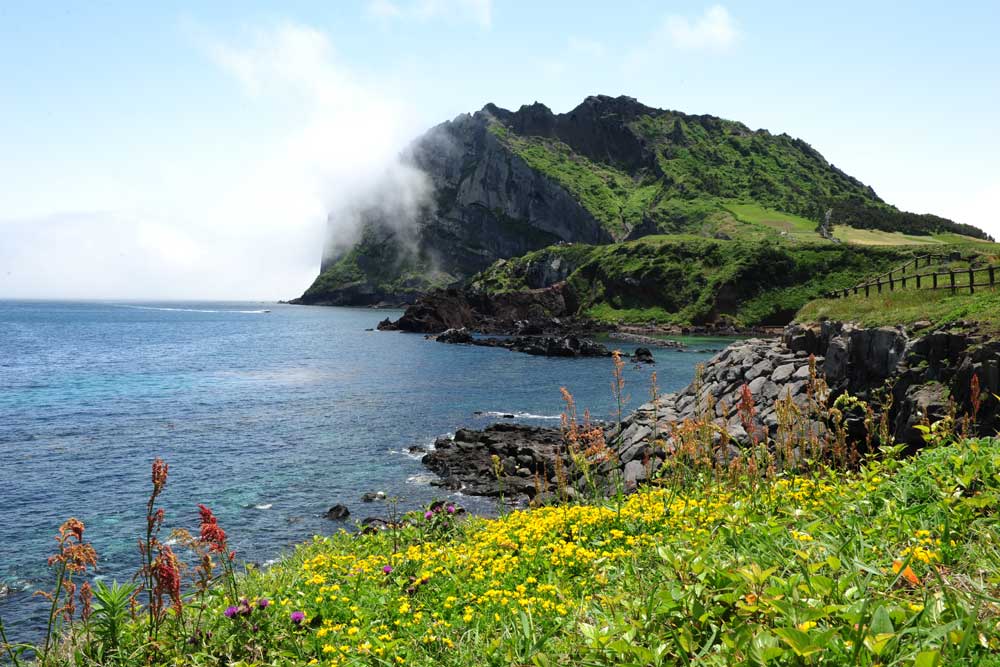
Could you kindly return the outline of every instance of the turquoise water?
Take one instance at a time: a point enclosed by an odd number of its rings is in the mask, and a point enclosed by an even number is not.
[[[82,520],[101,558],[99,576],[128,580],[137,568],[135,540],[142,528],[151,461],[159,455],[170,464],[170,477],[162,499],[167,527],[197,528],[197,502],[212,506],[242,559],[263,564],[311,535],[331,532],[341,526],[321,517],[329,505],[344,503],[356,519],[380,513],[381,506],[359,501],[364,492],[383,490],[409,508],[446,495],[428,483],[432,478],[417,459],[402,452],[411,445],[430,445],[435,438],[463,426],[482,427],[498,418],[485,413],[515,413],[522,422],[557,425],[561,408],[559,388],[565,385],[597,417],[611,416],[610,359],[547,359],[490,348],[442,345],[411,334],[365,331],[399,312],[244,303],[110,303],[0,302],[0,583],[12,592],[0,598],[0,614],[19,639],[37,635],[45,611],[42,600],[29,594],[48,583],[45,561],[58,525],[72,515]],[[654,349],[661,390],[676,390],[690,382],[693,367],[709,354]],[[627,383],[633,406],[648,399],[650,368],[627,368]],[[482,500],[459,498],[468,507],[487,510]]]

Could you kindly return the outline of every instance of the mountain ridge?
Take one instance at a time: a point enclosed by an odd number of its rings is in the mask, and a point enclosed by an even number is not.
[[[609,244],[656,234],[693,234],[710,238],[781,233],[748,226],[732,212],[732,203],[749,203],[813,221],[926,235],[942,230],[986,239],[983,231],[936,216],[905,213],[881,200],[874,189],[833,165],[804,140],[708,115],[695,115],[650,107],[631,97],[594,95],[566,113],[557,114],[539,101],[510,112],[490,102],[478,111],[435,126],[407,147],[402,160],[428,175],[434,195],[406,236],[379,210],[365,212],[357,244],[324,257],[319,277],[297,302],[342,305],[407,304],[430,289],[462,282],[500,259],[512,258],[557,243]]]

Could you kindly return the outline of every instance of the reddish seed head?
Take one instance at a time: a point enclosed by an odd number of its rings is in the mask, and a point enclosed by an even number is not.
[[[165,486],[167,479],[169,466],[160,458],[156,458],[152,464],[152,482],[155,492],[159,492]]]
[[[198,506],[201,519],[200,534],[201,541],[209,545],[210,551],[223,554],[227,554],[226,539],[226,532],[219,526],[216,518],[208,507],[200,503]],[[234,560],[235,556],[235,551],[228,554],[230,560]]]

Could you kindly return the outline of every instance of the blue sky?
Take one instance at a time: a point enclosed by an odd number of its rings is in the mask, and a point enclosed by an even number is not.
[[[1000,237],[1000,160],[1000,3],[522,2],[511,0],[328,0],[276,3],[3,2],[0,12],[0,297],[193,298],[283,298],[298,295],[317,271],[325,212],[347,205],[391,164],[400,146],[431,125],[492,102],[511,109],[536,100],[566,112],[589,94],[628,94],[652,106],[718,115],[805,139],[842,169],[873,186],[884,199],[909,211],[932,212],[983,227]]]

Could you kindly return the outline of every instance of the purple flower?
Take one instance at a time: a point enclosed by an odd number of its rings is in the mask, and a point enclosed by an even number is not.
[[[434,514],[432,511],[429,510],[424,513],[425,519],[430,519],[432,518]]]
[[[239,611],[236,606],[230,606],[224,611],[224,615],[228,618],[233,618]]]
[[[290,617],[292,622],[299,626],[303,622],[305,618],[305,614],[301,611],[293,611]]]
[[[259,609],[265,609],[270,603],[269,599],[265,598],[262,598],[258,600],[257,605]]]
[[[450,504],[446,506],[446,511],[450,514],[454,514],[455,512],[455,506]]]
[[[393,571],[393,569],[391,565],[385,565],[382,569],[383,572],[388,575],[389,574]]]

